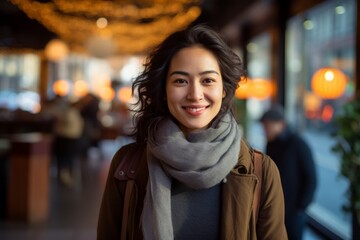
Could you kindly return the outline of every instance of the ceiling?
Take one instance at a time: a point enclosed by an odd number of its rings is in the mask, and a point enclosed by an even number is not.
[[[286,17],[297,13],[323,0],[288,0],[286,5],[280,0],[96,0],[84,0],[80,1],[62,0],[0,0],[0,51],[9,50],[13,51],[20,50],[42,50],[52,38],[61,38],[66,41],[76,50],[79,45],[86,45],[84,38],[79,40],[81,35],[90,35],[84,27],[84,34],[76,30],[81,28],[84,21],[96,17],[95,11],[102,4],[113,6],[119,5],[126,6],[132,5],[142,10],[154,3],[168,4],[176,2],[183,5],[184,14],[189,8],[189,2],[200,9],[198,13],[187,18],[182,18],[177,22],[172,21],[178,16],[171,13],[159,27],[148,28],[152,23],[156,22],[156,18],[142,17],[134,20],[127,26],[122,25],[121,20],[115,10],[112,17],[118,19],[118,23],[112,29],[109,23],[108,28],[116,32],[115,39],[121,39],[125,38],[127,42],[122,42],[116,46],[119,54],[138,54],[144,53],[171,32],[190,24],[205,23],[219,31],[229,43],[234,45],[239,44],[240,35],[244,27],[251,28],[246,34],[255,34],[272,24],[278,13],[282,11],[287,11]],[[74,16],[79,13],[69,8],[84,2],[93,2],[92,6],[85,9],[79,16]],[[50,21],[47,17],[46,3],[58,6],[53,12],[57,20]],[[120,17],[131,16],[125,11],[118,11]],[[26,7],[19,7],[24,1],[27,5],[26,15],[23,11]],[[57,13],[67,10],[66,18]],[[63,29],[67,24],[69,27],[66,35]],[[99,39],[93,38],[95,45],[99,44]],[[170,12],[169,7],[163,7],[163,11]],[[38,5],[37,9],[33,8],[33,3]],[[60,5],[66,3],[70,6],[64,5],[62,9]],[[137,34],[131,33],[137,28]],[[79,19],[83,17],[79,22],[72,19]],[[165,14],[158,13],[162,18]],[[56,30],[61,25],[61,31]],[[122,18],[129,22],[129,18]],[[70,28],[75,26],[79,28]],[[126,31],[122,30],[127,27]]]
[[[79,26],[80,21],[72,22],[75,17],[80,18],[71,13],[66,16],[71,18],[61,21],[61,15],[52,23],[46,15],[47,13],[45,8],[46,4],[61,3],[70,3],[75,5],[84,1],[54,0],[41,0],[33,1],[11,0],[2,0],[0,3],[0,50],[10,50],[15,51],[20,49],[39,50],[44,49],[45,45],[53,38],[61,38],[66,41],[71,45],[73,42],[73,49],[77,50],[78,45],[75,40],[80,39],[77,43],[87,44],[80,38],[81,34],[72,28],[69,29],[66,36],[63,29],[68,21],[70,27],[74,26]],[[179,24],[179,28],[183,28],[184,24],[206,23],[219,30],[225,27],[244,7],[252,2],[251,0],[244,0],[240,1],[232,0],[178,0],[179,3],[185,3],[188,9],[190,7],[186,3],[191,2],[199,7],[198,15],[189,17],[186,19],[179,20],[185,23]],[[136,25],[129,25],[129,30],[120,32],[115,38],[119,40],[122,36],[126,37],[127,42],[120,42],[121,46],[127,45],[117,53],[130,53],[134,54],[146,52],[148,48],[154,45],[167,35],[176,30],[176,22],[169,22],[169,29],[165,28],[165,24],[158,27],[154,27],[155,30],[149,29],[147,33],[143,35],[137,34],[132,35],[131,30],[137,27],[142,30],[139,32],[145,32],[149,24],[149,19],[137,19]],[[175,1],[157,0],[103,0],[96,2],[97,5],[110,3],[114,6],[120,2],[128,4],[134,4],[139,7],[139,3],[146,3],[154,1],[163,2],[173,2]],[[119,24],[112,29],[115,30],[124,29],[124,25]],[[27,2],[30,6],[21,6],[20,2]],[[40,6],[38,9],[34,9],[33,2]],[[177,17],[174,15],[166,19],[169,21]],[[97,45],[101,39],[93,39]],[[55,9],[55,14],[59,13],[59,9]],[[163,10],[170,11],[168,7]],[[58,32],[59,25],[62,28]],[[82,35],[89,35],[89,32]],[[141,39],[144,40],[142,44]]]

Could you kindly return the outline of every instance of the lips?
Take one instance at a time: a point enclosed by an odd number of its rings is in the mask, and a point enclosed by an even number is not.
[[[198,115],[202,113],[206,110],[207,106],[202,106],[204,107],[183,107],[184,110],[188,113],[192,115]]]
[[[197,112],[205,110],[205,107],[194,108],[186,107],[185,108],[186,110],[192,112]]]

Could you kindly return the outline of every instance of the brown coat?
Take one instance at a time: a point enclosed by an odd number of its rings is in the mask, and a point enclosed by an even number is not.
[[[255,222],[254,213],[252,209],[255,190],[256,185],[258,181],[257,177],[253,174],[254,168],[251,158],[252,152],[246,143],[242,140],[239,159],[238,163],[230,173],[227,178],[227,182],[222,184],[222,214],[221,239],[226,240],[267,239],[286,240],[287,236],[284,223],[284,207],[283,194],[278,169],[272,160],[267,155],[263,160],[261,195],[259,214],[257,222]],[[116,178],[117,168],[123,156],[129,151],[140,156],[141,160],[135,174],[136,188],[136,194],[133,194],[130,209],[128,224],[129,239],[139,240],[143,238],[141,230],[139,226],[148,175],[145,147],[134,144],[129,144],[120,149],[115,155],[111,164],[100,210],[97,234],[97,240],[105,240],[120,239],[122,216],[123,199],[125,191],[125,181],[121,181]]]

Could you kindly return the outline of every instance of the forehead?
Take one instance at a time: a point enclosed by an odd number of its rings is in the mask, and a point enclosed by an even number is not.
[[[211,51],[203,47],[199,46],[193,46],[185,48],[184,48],[180,50],[175,54],[171,60],[170,69],[171,67],[188,66],[196,66],[201,65],[204,67],[208,66],[207,67],[219,69],[219,66],[217,58]]]

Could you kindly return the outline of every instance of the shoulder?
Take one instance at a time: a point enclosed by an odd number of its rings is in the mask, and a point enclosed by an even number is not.
[[[253,160],[252,162],[253,156],[253,150],[249,143],[245,140],[247,139],[242,138],[241,140],[240,147],[240,153],[238,158],[238,162],[236,166],[234,167],[239,171],[241,168],[241,172],[251,174],[253,171]]]
[[[254,171],[257,176],[257,172],[262,174],[262,176],[261,177],[265,179],[268,178],[272,178],[273,176],[278,174],[278,169],[275,163],[271,158],[271,157],[261,151],[256,149],[255,149],[250,150],[254,153],[251,154],[253,155],[252,159],[254,167]],[[261,168],[261,172],[260,170],[256,168]],[[259,161],[259,163],[256,162]]]
[[[285,131],[287,131],[287,137],[288,141],[292,143],[293,145],[298,144],[307,145],[307,144],[304,138],[299,132],[292,128],[289,128]]]
[[[303,136],[298,133],[293,133],[290,140],[292,145],[297,151],[299,155],[302,155],[311,153],[311,149],[309,144]]]
[[[242,139],[241,143],[241,147],[239,159],[238,164],[245,166],[248,170],[248,174],[254,172],[256,166],[255,165],[257,160],[257,158],[261,165],[256,167],[261,167],[262,171],[260,172],[268,171],[272,172],[274,171],[273,167],[277,168],[276,167],[276,166],[272,159],[266,154],[260,150],[253,148],[246,140]]]
[[[134,142],[135,143],[130,143],[121,147],[114,155],[111,161],[110,170],[109,169],[109,174],[114,175],[121,163],[122,165],[126,159],[127,162],[127,160],[132,161],[136,159],[136,158],[132,156],[138,156],[143,154],[145,150],[145,144],[138,144]],[[126,156],[130,156],[127,159]]]
[[[112,158],[112,162],[116,162],[120,161],[125,154],[129,152],[134,151],[137,147],[138,149],[138,144],[137,144],[134,142],[130,143],[129,143],[123,146],[119,149],[118,149],[114,155],[113,160]]]

